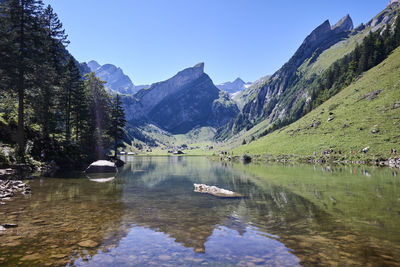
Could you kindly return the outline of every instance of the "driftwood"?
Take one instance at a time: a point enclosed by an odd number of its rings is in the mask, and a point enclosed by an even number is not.
[[[240,194],[235,192],[224,189],[219,188],[215,186],[210,186],[203,184],[194,184],[194,192],[211,194],[211,195],[219,197],[230,198],[244,197]]]

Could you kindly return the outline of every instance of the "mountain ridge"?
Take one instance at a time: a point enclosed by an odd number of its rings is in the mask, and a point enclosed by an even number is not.
[[[267,120],[269,125],[282,120],[289,121],[300,118],[303,113],[303,109],[309,100],[312,93],[307,90],[308,86],[315,80],[320,73],[334,62],[333,57],[327,59],[332,62],[325,66],[319,62],[320,56],[337,44],[350,38],[355,40],[364,38],[366,32],[373,26],[378,27],[382,27],[382,21],[386,21],[393,20],[394,12],[380,12],[382,18],[374,25],[370,26],[374,19],[363,27],[358,27],[355,29],[350,15],[345,16],[332,26],[328,19],[317,27],[307,36],[291,58],[263,84],[259,84],[254,88],[245,90],[241,95],[248,95],[241,101],[245,100],[245,102],[240,104],[241,111],[236,118],[229,123],[226,127],[219,130],[216,137],[220,140],[229,138],[243,130],[247,130],[253,127],[262,121]],[[321,72],[317,72],[312,68],[315,63],[322,67]],[[397,3],[393,3],[389,9],[394,9]],[[338,56],[339,54],[334,56],[338,59],[346,55]],[[358,40],[351,44],[354,48]],[[347,53],[352,50],[347,51],[345,49],[342,53]]]
[[[151,123],[174,134],[178,134],[185,133],[195,128],[205,126],[219,127],[228,122],[238,111],[236,104],[230,100],[229,96],[216,87],[208,75],[204,71],[204,63],[199,63],[192,67],[184,69],[169,79],[161,82],[154,83],[148,88],[140,90],[132,96],[123,98],[124,105],[126,112],[126,119],[133,124],[147,123]]]

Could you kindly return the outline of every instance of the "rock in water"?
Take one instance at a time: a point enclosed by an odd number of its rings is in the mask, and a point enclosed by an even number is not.
[[[16,224],[10,223],[6,223],[2,225],[2,227],[7,228],[15,228],[19,226]]]
[[[205,193],[210,194],[214,196],[221,197],[234,198],[238,197],[242,197],[244,196],[240,194],[235,192],[224,189],[219,188],[215,186],[210,186],[203,184],[194,184],[194,192]]]
[[[114,162],[103,160],[99,160],[89,165],[85,172],[88,173],[108,173],[112,172],[113,173],[117,172],[117,168]]]
[[[83,241],[77,244],[79,245],[79,246],[87,248],[93,248],[98,246],[99,245],[98,243],[91,240],[86,240],[84,241]]]

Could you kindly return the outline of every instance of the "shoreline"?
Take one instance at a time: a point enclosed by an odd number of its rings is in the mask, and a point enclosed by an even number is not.
[[[387,159],[377,159],[373,157],[355,159],[342,157],[341,158],[333,156],[323,157],[309,156],[287,155],[249,155],[245,154],[240,156],[233,156],[222,154],[217,155],[209,156],[210,159],[215,161],[236,162],[241,162],[258,164],[267,163],[292,163],[313,164],[317,164],[324,165],[322,164],[353,165],[376,166],[400,169],[400,156]],[[245,155],[246,159],[242,159]]]

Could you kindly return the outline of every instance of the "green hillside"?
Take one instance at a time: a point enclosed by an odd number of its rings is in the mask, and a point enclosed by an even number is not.
[[[246,153],[254,155],[279,155],[294,154],[300,156],[312,155],[315,151],[318,157],[323,150],[331,149],[337,152],[342,151],[341,158],[386,158],[390,157],[390,148],[396,148],[399,152],[400,148],[400,50],[399,47],[383,62],[366,73],[355,82],[314,110],[296,122],[248,144],[238,147],[234,151],[235,155]],[[362,153],[362,148],[371,147],[366,154]],[[332,119],[328,123],[328,118]]]

